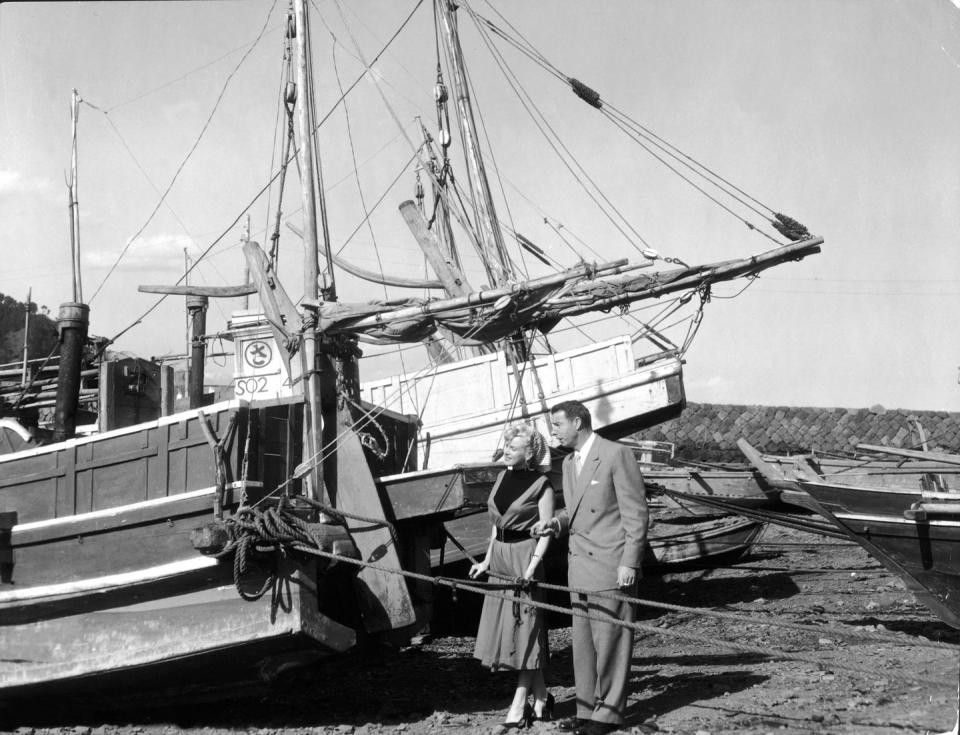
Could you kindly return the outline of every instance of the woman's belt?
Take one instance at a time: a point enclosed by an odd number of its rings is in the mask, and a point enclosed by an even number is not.
[[[496,540],[506,543],[514,543],[526,540],[530,540],[532,538],[529,531],[524,531],[495,526]]]

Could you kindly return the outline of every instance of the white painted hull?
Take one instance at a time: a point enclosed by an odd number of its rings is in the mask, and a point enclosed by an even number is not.
[[[656,421],[657,412],[679,411],[684,404],[681,361],[674,356],[636,369],[629,337],[623,337],[534,360],[533,366],[520,366],[525,404],[517,398],[517,381],[502,352],[445,365],[428,377],[399,375],[362,383],[361,396],[367,401],[401,413],[417,413],[423,423],[418,444],[418,468],[443,468],[458,464],[489,461],[500,443],[504,424],[513,419],[530,418],[544,435],[549,436],[549,411],[552,406],[567,399],[584,402],[593,416],[594,426],[609,437],[617,439]]]

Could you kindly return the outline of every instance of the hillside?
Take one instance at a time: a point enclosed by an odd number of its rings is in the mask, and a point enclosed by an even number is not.
[[[20,362],[22,358],[25,314],[25,304],[7,295],[0,294],[0,364]],[[29,353],[30,359],[41,359],[46,357],[57,343],[57,327],[55,321],[39,312],[37,304],[31,302],[30,307],[31,316],[30,320]]]

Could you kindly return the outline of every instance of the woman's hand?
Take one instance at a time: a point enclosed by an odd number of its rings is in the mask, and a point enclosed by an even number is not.
[[[475,579],[488,571],[490,565],[488,560],[483,561],[472,565],[469,571],[468,575],[471,579]]]

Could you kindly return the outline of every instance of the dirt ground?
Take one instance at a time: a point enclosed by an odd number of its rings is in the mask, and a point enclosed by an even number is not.
[[[689,613],[641,608],[638,619],[652,629],[636,636],[626,731],[678,733],[920,733],[950,730],[956,718],[958,651],[917,646],[922,641],[960,642],[960,635],[913,601],[898,579],[885,572],[856,545],[770,527],[750,555],[731,566],[687,571],[644,580],[640,596],[679,605],[742,613],[759,622],[730,622]],[[439,733],[493,733],[504,716],[516,680],[511,674],[491,674],[472,659],[473,639],[465,633],[475,624],[477,606],[462,591],[454,607],[445,590],[438,601],[446,610],[453,629],[422,645],[323,661],[284,678],[280,683],[232,692],[229,697],[203,702],[157,701],[131,709],[106,709],[94,703],[61,702],[52,697],[41,704],[8,711],[5,731],[26,735],[213,735],[242,732],[252,735],[423,735]],[[569,621],[559,616],[551,620],[551,661],[547,675],[561,717],[573,714],[573,686]],[[816,662],[778,660],[774,657],[728,650],[724,639],[766,650],[816,658]],[[857,641],[844,635],[853,629],[883,636],[883,641]],[[814,633],[776,626],[780,621],[818,626]],[[533,734],[555,730],[555,723],[538,723]],[[676,636],[683,632],[708,640],[694,643]]]

